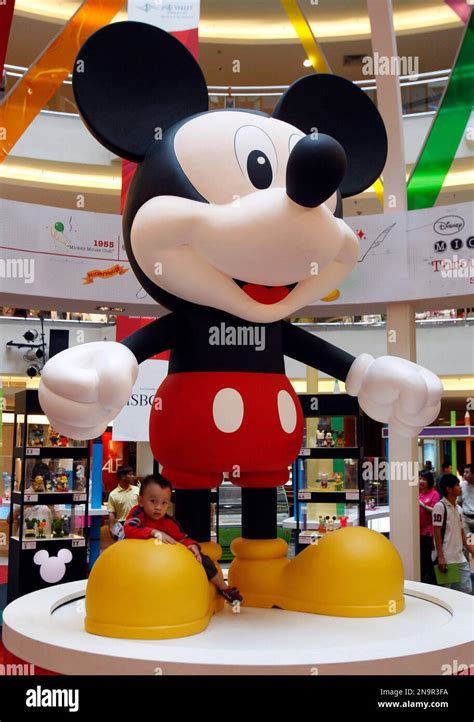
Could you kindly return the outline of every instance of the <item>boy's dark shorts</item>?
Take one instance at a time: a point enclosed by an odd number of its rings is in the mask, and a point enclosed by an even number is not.
[[[218,572],[217,568],[212,560],[209,556],[202,554],[201,556],[202,560],[202,564],[204,568],[208,580],[212,579]]]

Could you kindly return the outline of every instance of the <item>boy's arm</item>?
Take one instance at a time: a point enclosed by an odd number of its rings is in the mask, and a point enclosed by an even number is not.
[[[129,513],[124,524],[124,532],[125,538],[138,539],[147,539],[153,537],[155,530],[151,527],[146,526],[144,522],[144,518],[142,513],[135,509],[132,509]]]
[[[438,560],[438,564],[440,571],[444,573],[446,570],[446,561],[443,554],[441,532],[441,527],[437,526],[433,526],[434,535],[434,539]]]

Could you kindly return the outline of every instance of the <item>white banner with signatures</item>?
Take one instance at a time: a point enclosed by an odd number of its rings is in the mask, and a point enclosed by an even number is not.
[[[156,304],[143,290],[134,275],[124,249],[120,216],[44,206],[0,199],[0,305],[22,307],[34,302],[36,308],[40,298],[47,299],[42,307],[62,310],[67,299],[67,308],[84,309],[83,303],[123,307],[126,312],[141,315],[156,315]],[[334,292],[332,302],[315,301],[314,307],[322,307],[330,314],[329,309],[357,305],[369,313],[370,305],[402,300],[442,299],[445,308],[446,297],[472,295],[474,291],[474,248],[473,203],[455,205],[387,215],[383,214],[345,218],[360,240],[359,262],[353,272]]]

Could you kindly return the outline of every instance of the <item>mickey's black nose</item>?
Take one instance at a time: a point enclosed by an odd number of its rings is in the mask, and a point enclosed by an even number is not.
[[[342,147],[334,138],[322,133],[314,133],[303,138],[296,144],[290,154],[287,166],[286,177],[286,187],[288,196],[295,202],[300,205],[313,208],[319,206],[331,196],[340,185],[345,174],[347,162],[345,153]]]

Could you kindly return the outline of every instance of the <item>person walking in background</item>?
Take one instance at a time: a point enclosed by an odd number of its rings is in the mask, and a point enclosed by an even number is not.
[[[419,474],[419,486],[420,552],[421,582],[429,584],[436,584],[436,580],[432,562],[433,536],[432,512],[435,505],[441,498],[434,486],[434,478],[431,472],[423,470]]]
[[[433,524],[435,548],[438,566],[441,573],[446,574],[448,565],[458,567],[459,580],[442,585],[472,595],[472,587],[469,563],[465,555],[464,550],[474,555],[474,546],[468,544],[463,526],[463,517],[461,507],[457,504],[457,500],[461,494],[460,480],[453,474],[445,474],[440,481],[440,490],[443,498],[433,507]]]
[[[139,491],[138,487],[134,485],[135,477],[133,468],[129,466],[120,466],[117,471],[118,484],[116,488],[110,492],[108,500],[109,524],[110,537],[115,541],[123,538],[123,526],[126,518],[129,512],[138,502]]]
[[[458,503],[462,507],[464,528],[465,533],[467,537],[474,533],[474,463],[470,463],[465,466],[463,476],[461,483],[461,495],[458,499]]]
[[[452,463],[450,459],[446,459],[442,464],[441,467],[441,471],[437,478],[436,477],[436,482],[435,486],[438,491],[441,495],[440,484],[441,479],[443,475],[452,473]]]

